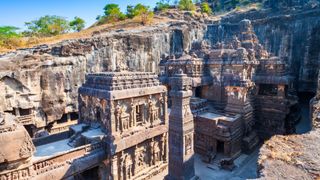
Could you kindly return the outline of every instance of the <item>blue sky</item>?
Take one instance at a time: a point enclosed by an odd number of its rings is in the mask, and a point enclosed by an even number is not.
[[[134,5],[138,3],[142,3],[153,8],[158,0],[0,0],[0,26],[7,25],[15,26],[24,29],[24,23],[38,18],[45,15],[56,15],[65,17],[69,20],[73,19],[76,16],[83,18],[86,22],[87,27],[94,23],[97,16],[103,14],[103,8],[105,4],[114,3],[119,4],[124,13],[127,5]]]

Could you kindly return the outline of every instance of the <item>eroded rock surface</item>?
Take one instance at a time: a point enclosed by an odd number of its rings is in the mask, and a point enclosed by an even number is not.
[[[157,25],[154,27],[148,27],[138,30],[129,30],[116,32],[106,33],[101,32],[88,39],[81,39],[69,40],[53,45],[44,45],[7,54],[0,57],[0,81],[2,93],[0,97],[1,106],[0,111],[8,112],[24,119],[23,124],[29,126],[31,134],[35,134],[38,130],[45,129],[50,132],[55,126],[55,122],[64,121],[64,116],[70,116],[78,111],[77,102],[77,91],[84,81],[85,74],[91,72],[113,71],[118,66],[126,66],[131,70],[151,72],[158,72],[158,65],[162,56],[166,54],[175,53],[181,53],[190,49],[192,43],[198,39],[202,39],[205,26],[195,22],[190,24],[185,21]]]
[[[135,30],[125,30],[121,29],[114,31],[101,30],[94,33],[91,38],[68,40],[52,45],[43,45],[32,48],[20,50],[0,56],[0,81],[2,94],[0,96],[0,110],[16,115],[23,124],[28,127],[31,135],[35,134],[40,130],[46,130],[50,132],[57,132],[64,127],[56,126],[56,122],[77,119],[77,89],[84,83],[85,73],[91,72],[114,71],[117,66],[125,65],[131,70],[159,72],[159,65],[161,58],[170,55],[182,54],[189,51],[194,45],[205,40],[212,46],[218,43],[222,43],[227,39],[231,39],[238,30],[237,23],[244,19],[251,20],[255,34],[261,43],[271,55],[275,55],[285,60],[288,64],[297,83],[295,89],[301,91],[315,92],[317,81],[317,70],[319,66],[320,36],[320,9],[316,6],[308,7],[303,5],[303,8],[294,8],[280,9],[276,11],[269,9],[255,11],[231,13],[218,21],[204,15],[193,14],[186,12],[169,12],[158,15],[170,19],[170,21],[152,26],[140,28]]]
[[[320,178],[320,142],[319,138],[320,134],[320,130],[316,130],[306,134],[302,135],[280,136],[275,136],[268,141],[264,144],[260,151],[259,164],[261,179],[293,179],[297,180],[306,179],[315,179]]]

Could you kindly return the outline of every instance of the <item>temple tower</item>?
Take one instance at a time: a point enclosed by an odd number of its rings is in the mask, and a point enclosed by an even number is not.
[[[194,125],[193,116],[190,107],[190,97],[192,96],[191,85],[191,80],[185,73],[184,75],[181,69],[180,69],[177,74],[170,78],[169,81],[171,88],[170,94],[172,101],[172,107],[171,112],[169,118],[169,173],[166,179],[182,180],[186,180],[191,179],[195,177],[194,168]]]
[[[168,128],[167,105],[167,89],[158,80],[158,76],[153,73],[147,72],[134,72],[123,71],[119,72],[105,72],[89,74],[86,75],[86,81],[79,90],[79,100],[80,122],[89,124],[93,127],[100,126],[107,136],[105,139],[106,145],[106,151],[109,156],[104,162],[107,179],[117,180],[140,179],[148,179],[161,172],[167,168],[167,134]]]

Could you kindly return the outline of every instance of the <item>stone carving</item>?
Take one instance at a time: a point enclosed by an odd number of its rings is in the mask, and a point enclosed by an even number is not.
[[[114,72],[90,74],[86,76],[86,82],[79,90],[79,96],[88,96],[89,101],[95,101],[95,99],[100,99],[97,105],[102,107],[105,111],[100,111],[101,117],[105,117],[110,113],[110,117],[104,122],[99,122],[103,120],[98,118],[88,121],[83,118],[82,113],[87,111],[92,108],[92,104],[86,104],[81,97],[79,104],[81,109],[80,116],[80,122],[89,123],[96,121],[105,129],[108,134],[106,139],[107,145],[107,151],[110,155],[110,161],[112,168],[110,174],[114,179],[134,179],[154,175],[162,171],[167,165],[167,151],[165,150],[167,141],[161,138],[167,133],[167,126],[165,112],[167,112],[166,102],[166,87],[161,86],[156,76],[152,73],[136,72],[120,72]],[[103,108],[107,106],[109,103],[111,108]],[[160,108],[164,112],[161,116]],[[149,169],[150,173],[144,173]],[[110,124],[111,129],[106,125]],[[93,111],[95,114],[97,111]]]
[[[187,75],[183,73],[181,69],[178,71],[180,72],[169,78],[169,83],[171,87],[170,96],[172,99],[172,107],[169,119],[170,123],[169,124],[169,173],[167,177],[169,179],[190,179],[194,178],[195,174],[194,175],[193,145],[192,147],[193,139],[194,127],[193,116],[190,109],[190,98],[192,95],[192,91],[188,89],[191,85],[191,78],[187,77]]]
[[[185,136],[185,155],[187,155],[191,153],[192,152],[193,152],[192,148],[194,147],[192,147],[193,141],[193,134],[189,134]]]
[[[32,139],[28,139],[26,140],[25,140],[23,145],[22,145],[20,149],[19,156],[22,158],[26,158],[31,156],[34,150],[34,146],[31,140]]]
[[[116,131],[122,131],[122,125],[123,127],[122,122],[122,116],[121,118],[123,111],[123,110],[120,104],[119,105],[119,101],[117,105],[116,104],[115,113],[115,119],[116,123],[115,121],[116,127]]]
[[[148,108],[149,118],[149,122],[151,125],[152,127],[154,123],[158,118],[158,108],[156,108],[154,103],[153,102],[151,98],[150,98],[148,102]]]

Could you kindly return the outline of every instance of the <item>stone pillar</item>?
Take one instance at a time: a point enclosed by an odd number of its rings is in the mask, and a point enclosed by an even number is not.
[[[192,96],[191,85],[191,79],[187,77],[187,75],[182,73],[181,68],[178,73],[169,79],[171,88],[170,95],[172,99],[172,107],[171,112],[169,118],[169,173],[166,179],[179,180],[187,180],[195,178],[194,163],[194,125],[193,116],[191,112],[190,105],[190,97]]]
[[[118,163],[118,159],[116,154],[112,156],[111,159],[111,175],[112,179],[116,180],[119,179],[119,173],[121,170],[121,165],[119,168]]]

